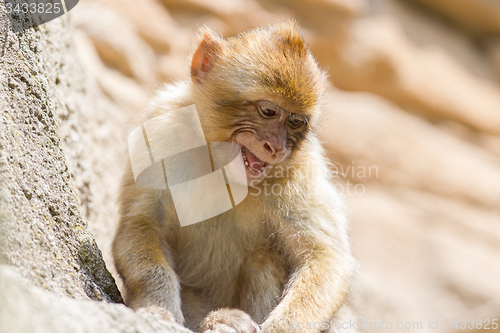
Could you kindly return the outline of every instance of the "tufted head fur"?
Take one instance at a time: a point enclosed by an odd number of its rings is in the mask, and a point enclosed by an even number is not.
[[[191,69],[191,75],[197,95],[199,104],[212,108],[217,108],[226,114],[234,107],[245,101],[263,99],[272,100],[288,111],[297,114],[307,115],[312,122],[319,115],[321,100],[325,90],[326,82],[326,75],[319,67],[306,45],[294,21],[286,21],[266,28],[252,30],[224,40],[212,30],[206,28],[200,29],[198,46],[194,54]]]

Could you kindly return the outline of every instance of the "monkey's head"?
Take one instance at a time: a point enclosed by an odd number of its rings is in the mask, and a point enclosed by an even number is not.
[[[326,87],[326,74],[321,70],[305,44],[294,21],[290,21],[262,29],[257,29],[224,40],[212,30],[205,28],[200,32],[200,41],[193,56],[191,67],[191,72],[196,106],[208,141],[225,141],[234,142],[240,146],[246,163],[247,178],[255,184],[268,175],[267,170],[277,165],[293,164],[294,157],[319,117],[321,100]]]

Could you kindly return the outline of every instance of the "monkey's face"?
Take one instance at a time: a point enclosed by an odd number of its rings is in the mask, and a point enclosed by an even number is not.
[[[292,113],[270,101],[264,100],[258,100],[254,102],[245,102],[238,113],[237,120],[233,123],[232,134],[233,141],[239,145],[241,149],[246,169],[247,178],[249,182],[255,184],[260,182],[268,175],[272,167],[282,162],[290,156],[292,150],[303,137],[307,131],[308,119],[306,115],[300,115]]]
[[[246,168],[247,180],[255,185],[271,174],[271,169],[280,164],[287,166],[293,165],[296,154],[310,129],[316,122],[319,116],[322,96],[325,90],[326,74],[321,70],[306,46],[293,21],[262,29],[258,29],[224,40],[211,30],[206,30],[193,56],[191,67],[191,76],[196,97],[197,108],[200,114],[207,139],[214,141],[231,141],[237,143],[241,148]]]

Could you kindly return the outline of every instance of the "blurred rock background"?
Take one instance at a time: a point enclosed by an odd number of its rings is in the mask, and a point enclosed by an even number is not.
[[[87,156],[91,172],[76,185],[85,216],[111,270],[110,244],[116,223],[115,195],[120,173],[126,160],[126,135],[135,124],[134,119],[154,90],[166,82],[187,78],[194,31],[201,25],[209,24],[226,37],[288,17],[295,17],[319,63],[328,69],[332,85],[321,133],[331,159],[339,190],[345,193],[351,219],[354,251],[362,266],[353,296],[360,316],[375,325],[368,332],[379,331],[374,323],[423,322],[423,331],[429,331],[428,322],[439,320],[439,331],[449,331],[444,328],[445,319],[500,319],[500,2],[496,0],[218,0],[84,0],[69,14],[75,26],[74,39],[77,54],[85,69],[121,114],[122,120],[113,130],[119,139],[112,154]],[[105,142],[109,136],[104,130],[96,127]],[[411,325],[397,331],[420,331]],[[99,175],[100,183],[92,182],[93,173]]]

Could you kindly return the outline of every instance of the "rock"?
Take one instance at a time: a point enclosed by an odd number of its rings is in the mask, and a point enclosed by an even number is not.
[[[479,147],[463,141],[439,129],[416,116],[409,114],[390,103],[374,95],[362,93],[349,93],[336,90],[328,98],[327,109],[334,110],[325,115],[324,122],[321,127],[321,137],[325,141],[331,160],[342,164],[347,177],[354,183],[362,183],[375,181],[396,186],[402,186],[433,193],[497,210],[500,205],[500,158]],[[373,173],[369,176],[370,167]]]
[[[434,15],[430,15],[426,10],[414,5],[410,1],[390,0],[373,0],[371,3],[371,15],[376,16],[389,16],[397,21],[403,32],[406,39],[418,49],[439,49],[444,52],[455,61],[465,70],[478,77],[497,83],[495,74],[492,70],[491,64],[487,62],[487,57],[483,51],[477,47],[477,41],[467,34],[453,26],[448,24],[438,17]]]
[[[480,34],[500,34],[500,3],[495,0],[412,0],[423,5],[452,20],[472,32]]]
[[[483,134],[479,136],[479,144],[486,149],[490,151],[500,157],[500,136],[494,136],[486,134]]]
[[[257,0],[229,0],[215,1],[193,0],[161,0],[172,13],[175,18],[175,12],[179,11],[183,17],[186,13],[193,12],[197,15],[201,13],[215,16],[224,22],[229,28],[227,32],[230,36],[237,33],[242,32],[256,26],[266,25],[279,20],[279,16],[273,14],[263,9]]]
[[[318,23],[318,21],[328,22],[327,18],[329,17],[330,26],[336,24],[338,20],[344,21],[352,19],[360,15],[366,11],[368,7],[368,1],[364,0],[315,0],[311,1],[297,0],[290,1],[278,0],[274,0],[273,2],[283,5],[293,10],[294,14],[306,19],[308,24],[313,24]],[[321,33],[324,31],[317,31]]]
[[[139,2],[132,0],[96,0],[98,2],[115,11],[128,21],[134,24],[140,36],[159,53],[176,52],[182,52],[182,49],[190,44],[185,42],[189,40],[190,36],[188,32],[181,29],[176,22],[170,15],[168,11],[159,0],[144,0]]]
[[[189,70],[190,66],[189,61],[186,57],[178,56],[161,56],[158,61],[159,65],[159,72],[163,81],[170,81],[183,80],[190,75]]]
[[[13,33],[4,14],[0,19],[4,45],[0,67],[0,204],[0,319],[0,332],[120,332],[148,332],[161,330],[165,332],[189,332],[175,324],[169,324],[153,316],[139,316],[120,304],[122,299],[113,278],[107,269],[100,250],[88,229],[87,218],[96,223],[113,219],[113,184],[109,183],[120,164],[116,161],[123,152],[123,143],[126,129],[124,118],[115,104],[111,103],[99,89],[95,82],[86,76],[75,56],[71,23],[67,15],[40,27]]]
[[[500,310],[500,288],[496,282],[500,277],[500,268],[494,264],[500,261],[500,214],[426,192],[390,187],[380,184],[370,183],[365,185],[365,192],[361,195],[350,196],[347,203],[351,213],[352,236],[356,255],[362,267],[356,294],[360,316],[372,322],[391,322],[394,326],[398,322],[422,322],[424,331],[428,329],[429,320],[440,323],[438,331],[446,332],[443,325],[445,319],[480,318],[496,318]]]
[[[72,13],[72,18],[76,26],[85,31],[92,40],[100,56],[107,65],[120,71],[125,75],[137,79],[140,83],[147,84],[155,83],[157,79],[156,72],[156,60],[155,53],[147,43],[139,36],[136,27],[110,8],[94,2],[85,3],[80,4]]]
[[[397,103],[405,109],[410,110],[431,120],[450,119],[461,122],[477,130],[493,134],[500,134],[500,91],[496,85],[474,77],[457,64],[451,57],[437,48],[418,49],[405,38],[400,27],[394,19],[387,17],[361,19],[352,26],[351,36],[342,43],[334,45],[326,41],[318,41],[314,48],[317,52],[319,60],[329,65],[332,82],[338,87],[345,90],[359,90],[373,92]]]
[[[496,318],[500,310],[500,289],[496,282],[500,277],[500,269],[494,264],[500,260],[500,212],[498,208],[500,193],[494,188],[500,188],[500,157],[491,153],[497,137],[483,134],[476,138],[478,145],[474,145],[414,115],[409,114],[377,96],[364,93],[349,93],[337,90],[330,97],[325,107],[328,111],[320,130],[331,160],[335,163],[331,168],[344,176],[336,174],[337,189],[347,196],[347,204],[350,214],[354,250],[362,268],[354,293],[359,315],[367,332],[377,332],[377,329],[366,327],[367,323],[400,322],[422,323],[424,330],[428,328],[429,318],[433,322],[439,319],[440,325],[438,331],[446,331],[443,326],[444,319],[469,318]],[[482,149],[487,145],[482,141],[491,140],[489,151]]]
[[[0,331],[15,333],[19,332],[42,333],[89,332],[98,333],[108,333],[143,332],[188,333],[192,332],[175,324],[169,323],[147,314],[138,314],[121,304],[109,304],[102,302],[97,302],[59,297],[49,292],[33,286],[25,285],[19,275],[15,273],[13,269],[4,265],[0,265]]]
[[[487,44],[487,47],[490,58],[493,65],[496,70],[496,74],[499,82],[500,82],[500,38],[496,38],[498,39],[494,39],[490,40]]]
[[[26,30],[18,36],[9,30],[7,18],[3,16],[0,21],[9,47],[5,48],[1,72],[0,100],[2,104],[2,129],[0,133],[0,165],[1,203],[0,212],[4,261],[16,267],[23,277],[33,283],[62,296],[120,302],[121,298],[113,279],[107,270],[99,249],[87,229],[87,224],[81,213],[63,148],[58,123],[58,113],[73,107],[79,107],[77,100],[73,99],[72,89],[82,89],[83,72],[70,72],[75,64],[69,48],[64,42],[71,38],[68,31],[69,24],[66,19],[58,19],[46,25],[54,30],[42,28]],[[58,89],[71,93],[59,100]],[[43,35],[53,33],[52,38]],[[52,40],[56,35],[61,40]]]
[[[128,155],[126,145],[129,128],[128,121],[146,104],[147,94],[137,82],[112,69],[105,67],[96,53],[91,41],[78,30],[73,33],[75,53],[88,77],[84,88],[85,94],[75,93],[75,85],[64,81],[60,85],[74,89],[56,90],[60,99],[67,107],[62,108],[60,127],[62,142],[72,176],[73,183],[76,187],[80,205],[84,217],[89,223],[89,228],[96,240],[110,271],[116,276],[111,255],[111,239],[117,226],[118,218],[116,203],[121,174]],[[110,101],[106,96],[110,97],[116,104]],[[104,90],[105,96],[98,86]],[[121,280],[117,280],[119,286]],[[93,81],[96,76],[97,82]]]
[[[106,66],[101,59],[88,35],[77,29],[75,32],[75,43],[78,57],[87,72],[97,80],[102,90],[117,104],[125,111],[123,115],[125,119],[129,120],[138,112],[144,108],[147,102],[148,94],[140,83],[131,78],[126,76],[117,70]]]

